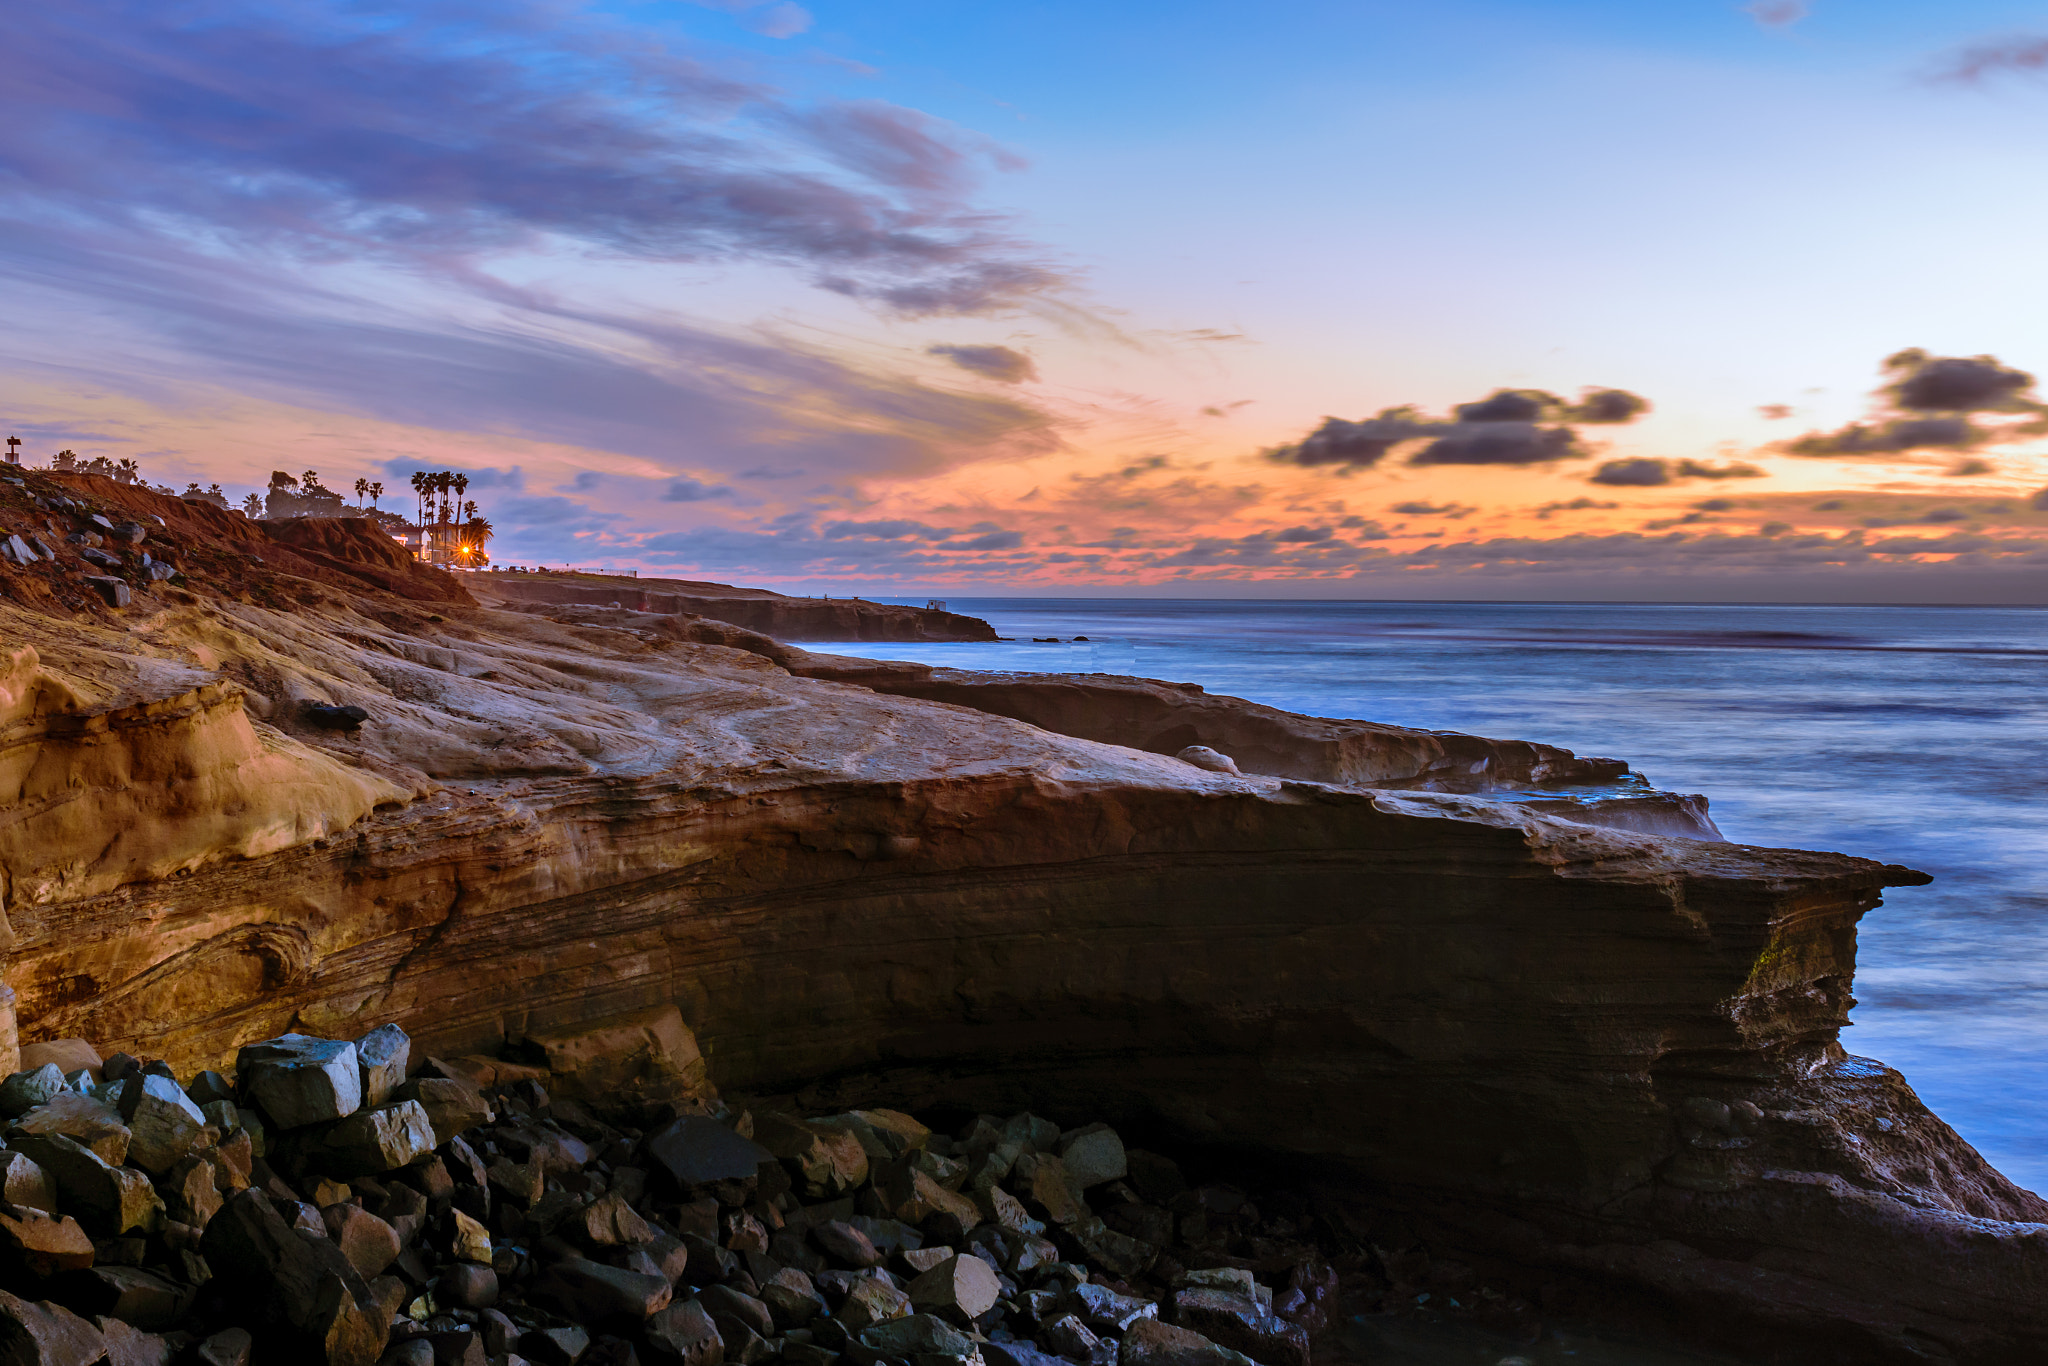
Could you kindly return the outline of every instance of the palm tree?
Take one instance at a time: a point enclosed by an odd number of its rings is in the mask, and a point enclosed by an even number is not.
[[[384,487],[381,482],[371,482],[368,486],[367,491],[370,507],[374,510],[384,491]]]
[[[114,477],[119,483],[126,484],[136,483],[139,479],[139,465],[133,458],[123,458],[114,465]]]
[[[263,511],[263,501],[260,495],[252,492],[244,498],[242,508],[246,517],[252,520],[259,519]]]
[[[425,559],[425,514],[424,510],[428,475],[425,471],[414,471],[411,476],[411,487],[415,493],[416,503],[416,520],[420,533],[420,557]]]
[[[482,567],[489,564],[489,556],[485,548],[494,535],[494,528],[488,520],[476,514],[474,502],[466,504],[470,514],[468,520],[461,527],[460,541],[463,552],[463,562],[472,567]]]
[[[365,478],[359,477],[354,481],[353,490],[358,498],[359,509],[362,507],[369,487],[369,481]]]

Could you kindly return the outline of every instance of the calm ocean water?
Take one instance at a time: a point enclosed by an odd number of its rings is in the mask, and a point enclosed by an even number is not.
[[[1540,741],[1627,760],[1658,789],[1708,794],[1717,824],[1735,842],[1847,852],[1907,864],[1935,875],[1933,886],[1897,889],[1862,923],[1851,1051],[1898,1066],[1930,1106],[2017,1183],[2048,1193],[2048,801],[2048,610],[1974,608],[1352,603],[952,598],[950,608],[986,618],[1014,644],[806,644],[811,649],[971,668],[1124,673],[1181,681],[1303,713]]]

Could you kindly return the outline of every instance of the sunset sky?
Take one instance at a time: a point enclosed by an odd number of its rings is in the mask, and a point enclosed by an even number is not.
[[[2048,12],[1982,0],[1724,0],[1243,4],[942,4],[929,0],[475,0],[390,4],[76,0],[0,9],[0,420],[36,465],[58,449],[137,460],[152,483],[220,482],[237,499],[279,470],[382,480],[396,509],[414,468],[467,470],[507,563],[607,566],[813,592],[2048,601],[2048,425],[2032,375],[2048,376]]]

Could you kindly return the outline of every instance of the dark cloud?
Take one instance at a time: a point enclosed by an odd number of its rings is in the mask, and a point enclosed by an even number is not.
[[[679,477],[668,482],[661,496],[662,501],[686,503],[735,498],[735,492],[730,487],[707,484],[691,477]]]
[[[1542,427],[1533,423],[1506,421],[1462,421],[1409,459],[1410,465],[1506,465],[1523,466],[1581,457],[1591,453],[1568,427]]]
[[[1454,406],[1455,421],[1462,423],[1532,423],[1549,418],[1559,413],[1565,405],[1556,396],[1543,391],[1501,389],[1481,401]]]
[[[1741,462],[1731,462],[1722,466],[1715,466],[1685,458],[1677,463],[1676,476],[1682,478],[1700,478],[1714,480],[1758,478],[1767,477],[1766,471],[1756,466]]]
[[[1298,443],[1267,451],[1268,459],[1308,467],[1336,465],[1348,469],[1374,466],[1399,444],[1425,437],[1445,425],[1426,420],[1413,408],[1387,409],[1376,417],[1355,422],[1327,416],[1321,426]]]
[[[1644,487],[1665,485],[1672,481],[1669,463],[1660,459],[1643,458],[1616,460],[1603,463],[1590,478],[1590,482],[1606,485]]]
[[[2034,377],[1986,355],[1970,357],[1936,357],[1916,348],[1890,355],[1882,365],[1889,381],[1879,389],[1880,410],[1872,421],[1852,424],[1832,432],[1809,433],[1782,446],[1790,454],[1814,457],[1882,457],[1922,450],[1967,450],[1986,443],[2037,435],[2044,429],[2039,415],[2048,411],[2033,393]],[[1989,425],[1972,420],[1977,414],[2027,414],[2031,421]]]
[[[2032,374],[2006,367],[1992,356],[1960,357],[1933,357],[1918,349],[1908,349],[1886,359],[1884,369],[1896,377],[1884,390],[1897,408],[1917,412],[2017,411],[2035,407],[2028,393],[2036,382]]]
[[[1943,472],[1950,477],[1962,478],[1982,476],[1996,473],[1996,467],[1988,461],[1976,458],[1968,458],[1958,462]]]
[[[938,528],[910,520],[897,519],[862,522],[841,521],[827,523],[820,531],[825,539],[843,539],[898,540],[913,539],[935,541],[942,540],[954,534],[951,528]]]
[[[1329,526],[1296,526],[1274,533],[1274,540],[1285,543],[1316,543],[1331,540],[1334,536],[1334,531]]]
[[[1397,514],[1415,516],[1441,516],[1453,519],[1461,519],[1476,511],[1476,507],[1454,503],[1437,505],[1422,501],[1409,501],[1390,505],[1388,510]]]
[[[1007,347],[998,345],[960,345],[940,344],[927,347],[927,353],[943,357],[964,369],[1007,384],[1038,379],[1035,363],[1030,356]]]
[[[1566,409],[1564,415],[1565,420],[1585,424],[1617,424],[1629,422],[1648,411],[1650,406],[1647,400],[1638,395],[1618,389],[1593,389],[1585,392],[1579,403]]]
[[[1807,457],[1858,456],[1878,456],[1931,448],[1965,449],[1984,440],[1986,435],[1963,417],[1897,418],[1873,424],[1851,424],[1831,433],[1811,433],[1784,444],[1788,453]]]
[[[1698,510],[1706,512],[1721,512],[1733,510],[1737,505],[1730,500],[1722,498],[1706,499],[1695,505]]]
[[[1935,554],[1958,554],[1983,549],[1996,544],[1991,538],[1962,534],[1955,534],[1939,538],[1891,537],[1872,543],[1868,547],[1871,553],[1889,555]]]
[[[1428,442],[1407,459],[1410,465],[1533,465],[1590,455],[1574,429],[1576,425],[1625,423],[1649,409],[1647,401],[1619,389],[1588,389],[1576,405],[1545,391],[1499,389],[1484,399],[1454,406],[1451,419],[1434,418],[1411,406],[1390,408],[1360,422],[1331,417],[1301,441],[1264,451],[1270,461],[1307,467],[1337,466],[1340,473],[1375,465],[1397,447],[1410,442]]]

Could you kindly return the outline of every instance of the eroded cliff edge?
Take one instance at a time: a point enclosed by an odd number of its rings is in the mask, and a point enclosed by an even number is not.
[[[470,606],[431,572],[377,563],[355,580],[345,531],[305,554],[239,545],[197,508],[75,480],[78,498],[153,519],[149,542],[181,572],[119,610],[65,592],[65,564],[0,568],[0,626],[13,661],[0,834],[22,1036],[82,1036],[191,1069],[287,1029],[342,1036],[394,1019],[435,1052],[483,1050],[537,1031],[677,1001],[727,1091],[835,1093],[875,1103],[1031,1108],[1293,1155],[1412,1210],[1454,1246],[1626,1284],[1789,1360],[2037,1361],[2048,1348],[2048,1206],[1996,1174],[1885,1069],[1842,1054],[1858,918],[1913,872],[1865,860],[1602,829],[1472,794],[1415,790],[1428,768],[1323,782],[1259,771],[1233,777],[951,701],[876,691],[838,666],[709,627]],[[1460,736],[1460,765],[1583,761]],[[306,703],[360,704],[373,718],[355,733],[311,725]],[[1421,733],[1386,728],[1387,750],[1429,755]]]

